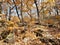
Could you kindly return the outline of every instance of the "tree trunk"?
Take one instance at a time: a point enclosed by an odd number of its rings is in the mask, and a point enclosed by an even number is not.
[[[23,4],[22,6],[22,0],[21,1],[21,22],[23,23],[24,22],[23,19],[22,8]]]
[[[30,16],[32,22],[32,19],[31,10],[29,10],[31,11],[26,13]]]
[[[35,6],[36,4],[37,14],[38,18],[38,22],[40,25],[40,20],[39,11],[37,3],[37,0],[34,0]]]
[[[2,6],[1,5],[2,3],[0,1],[0,15],[2,12]]]
[[[11,19],[11,7],[9,7],[9,22]]]
[[[17,7],[14,0],[13,0],[14,6],[15,7],[18,18],[20,19]]]
[[[27,4],[27,8],[28,8],[30,12],[27,12],[27,13],[30,17],[32,22],[32,20],[31,9],[30,10]]]

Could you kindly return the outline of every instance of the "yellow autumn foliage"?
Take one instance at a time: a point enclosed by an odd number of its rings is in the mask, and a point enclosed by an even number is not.
[[[15,0],[15,4],[18,5],[22,2],[19,0]]]
[[[30,18],[28,16],[24,16],[24,18],[23,18],[25,22],[28,22],[26,23],[30,22]]]
[[[6,29],[11,31],[15,28],[11,27],[7,27],[8,28]]]
[[[22,9],[22,12],[28,12],[30,10],[26,9]]]
[[[31,39],[36,39],[37,38],[33,33],[27,32],[26,32],[25,36],[28,37],[33,38]]]
[[[14,22],[10,21],[6,21],[8,22],[6,23],[9,27],[10,26],[14,25]]]
[[[12,16],[11,19],[12,17],[11,21],[15,23],[20,22],[20,19],[16,16]]]
[[[55,6],[55,0],[47,0],[47,2],[49,2],[51,6]]]
[[[57,19],[60,19],[60,16],[58,15],[54,17]]]
[[[49,2],[55,2],[55,0],[46,0]]]
[[[54,36],[58,38],[60,38],[60,32],[59,34],[55,34]]]
[[[54,24],[54,20],[53,19],[50,19],[43,21],[48,24]]]

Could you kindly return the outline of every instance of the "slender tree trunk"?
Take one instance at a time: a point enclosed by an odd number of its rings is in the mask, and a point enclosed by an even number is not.
[[[30,14],[31,22],[32,20],[31,9],[30,11]]]
[[[32,19],[31,10],[29,10],[31,11],[26,13],[30,16],[32,22]]]
[[[2,5],[1,7],[2,2],[0,2],[0,15],[2,12]]]
[[[21,1],[21,22],[23,23],[24,22],[23,19],[22,7],[23,6],[22,1],[22,0]]]
[[[6,14],[6,20],[9,20],[7,19],[8,15],[8,11],[7,10],[5,16]]]
[[[20,19],[17,7],[14,0],[13,0],[14,6],[15,7],[18,18]]]
[[[30,10],[27,4],[27,8],[28,8],[30,12],[31,13],[27,12],[31,19],[32,22],[32,20],[31,9]]]
[[[37,3],[37,0],[34,0],[35,6],[36,4],[37,14],[38,18],[38,22],[40,25],[40,20],[39,11]]]
[[[11,19],[11,7],[9,7],[9,22]]]
[[[57,6],[55,9],[57,15],[59,15]]]

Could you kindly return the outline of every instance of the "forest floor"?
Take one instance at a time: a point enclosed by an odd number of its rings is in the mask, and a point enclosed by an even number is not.
[[[14,22],[2,20],[0,22],[0,45],[60,45],[60,27],[59,23],[58,26],[49,25],[45,25],[33,24],[29,24],[31,23],[24,25],[26,24],[23,25],[19,23],[17,24],[18,23],[15,24]]]

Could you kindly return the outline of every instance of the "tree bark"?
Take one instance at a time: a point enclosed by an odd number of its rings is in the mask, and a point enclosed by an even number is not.
[[[9,22],[11,19],[11,8],[9,6]]]
[[[0,2],[0,15],[2,12],[2,5],[1,7],[2,2]]]
[[[37,3],[37,0],[34,0],[35,6],[36,4],[37,14],[38,18],[38,22],[40,25],[40,20],[39,11]]]
[[[21,22],[23,23],[24,22],[23,19],[22,8],[23,4],[22,6],[22,0],[21,1]]]
[[[15,7],[18,18],[20,19],[17,7],[14,0],[13,0],[14,6]]]

